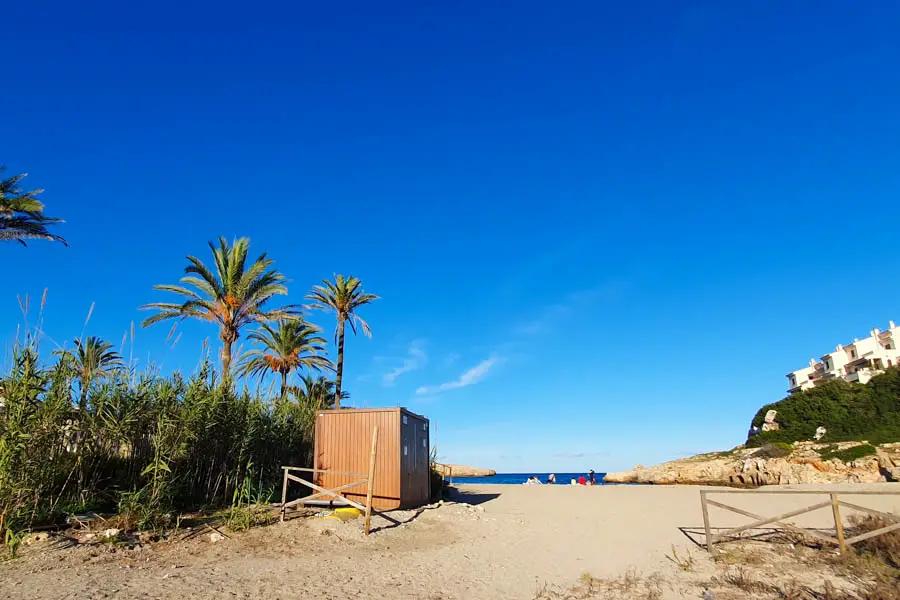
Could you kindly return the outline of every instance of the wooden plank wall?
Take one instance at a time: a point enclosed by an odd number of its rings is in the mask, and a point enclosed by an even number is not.
[[[400,408],[390,409],[348,409],[321,411],[316,415],[314,468],[366,474],[368,470],[373,428],[377,423],[379,430],[373,505],[377,510],[390,510],[401,506],[400,431]],[[317,483],[328,490],[352,482],[360,478],[324,473],[317,476]],[[347,491],[345,495],[352,500],[364,503],[366,495],[365,485]]]

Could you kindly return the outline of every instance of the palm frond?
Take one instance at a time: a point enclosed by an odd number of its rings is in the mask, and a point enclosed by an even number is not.
[[[182,319],[186,317],[181,311],[164,311],[148,317],[141,322],[141,327],[147,327],[156,323],[172,319]],[[149,305],[145,305],[142,309]]]
[[[43,214],[44,205],[36,198],[43,190],[24,191],[18,185],[24,178],[26,174],[20,174],[0,180],[0,241],[15,241],[27,246],[25,240],[38,239],[61,242],[68,247],[68,243],[60,236],[52,233],[46,228],[50,225],[62,223],[61,219],[49,217]],[[0,172],[5,170],[0,166]]]
[[[160,291],[165,291],[174,293],[198,300],[202,299],[197,293],[182,286],[174,285],[159,284],[153,286],[153,289]]]
[[[189,263],[179,285],[168,285],[156,286],[158,290],[174,293],[187,298],[182,304],[160,303],[146,305],[141,308],[157,308],[161,313],[144,321],[144,327],[171,318],[199,318],[217,323],[220,329],[219,337],[223,342],[223,367],[227,370],[230,360],[232,346],[240,336],[241,329],[252,323],[266,320],[284,318],[296,312],[293,307],[265,310],[264,307],[273,297],[287,294],[284,275],[271,268],[272,262],[264,253],[252,263],[248,265],[249,242],[248,238],[238,238],[231,244],[223,237],[218,237],[218,244],[209,241],[208,245],[213,255],[214,268],[207,267],[200,259],[193,256],[186,257]]]
[[[206,266],[197,258],[190,255],[186,257],[191,264],[183,270],[187,275],[194,274],[198,275],[204,281],[214,290],[214,293],[209,295],[219,298],[224,297],[225,293],[220,282]]]

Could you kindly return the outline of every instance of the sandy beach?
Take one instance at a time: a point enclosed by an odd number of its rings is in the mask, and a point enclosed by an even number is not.
[[[375,597],[445,599],[534,598],[541,588],[568,588],[587,573],[597,577],[616,577],[627,571],[675,580],[679,569],[666,555],[690,556],[700,570],[712,569],[710,558],[690,538],[703,542],[699,487],[601,486],[590,488],[567,486],[461,485],[452,491],[447,501],[416,511],[392,512],[393,523],[377,516],[374,525],[380,529],[367,538],[362,535],[360,523],[297,517],[282,523],[253,529],[212,544],[207,530],[180,541],[146,544],[138,550],[83,544],[73,548],[53,540],[25,548],[20,559],[0,564],[0,598],[289,598],[311,596],[334,599]],[[820,497],[768,495],[749,492],[744,497],[729,496],[727,502],[764,515],[772,515],[818,502]],[[868,497],[859,503],[885,511],[900,512],[900,496]],[[830,510],[798,518],[797,523],[824,528],[832,524]],[[747,520],[717,510],[710,513],[714,526],[735,526]],[[843,493],[858,489],[900,490],[900,485],[884,484],[872,486],[836,486]],[[668,587],[662,597],[693,597]]]

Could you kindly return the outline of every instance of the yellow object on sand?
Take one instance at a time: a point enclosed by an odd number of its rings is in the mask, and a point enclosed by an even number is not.
[[[342,521],[346,521],[360,517],[362,512],[357,509],[352,507],[348,507],[344,508],[338,508],[330,515],[323,518],[328,519],[334,519]]]

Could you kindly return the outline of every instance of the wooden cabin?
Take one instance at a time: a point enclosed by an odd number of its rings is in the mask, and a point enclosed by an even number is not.
[[[314,463],[316,483],[327,489],[333,489],[360,479],[351,474],[367,475],[370,463],[373,428],[378,425],[378,437],[372,506],[377,510],[417,507],[427,503],[430,497],[430,432],[429,420],[404,408],[387,408],[322,410],[317,412],[315,428]],[[360,486],[340,492],[349,499],[365,504],[367,487]]]

